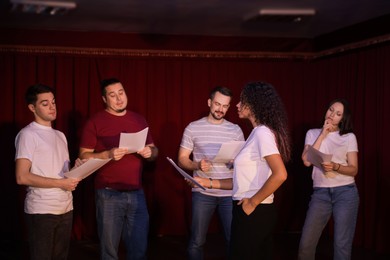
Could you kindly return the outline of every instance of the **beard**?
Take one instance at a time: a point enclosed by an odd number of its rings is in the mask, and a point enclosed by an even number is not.
[[[127,108],[121,108],[123,109],[118,109],[114,112],[118,113],[121,113],[125,111],[126,109]]]
[[[225,114],[221,112],[220,111],[221,116],[218,116],[216,112],[212,112],[211,114],[214,119],[217,120],[222,120],[224,118]]]

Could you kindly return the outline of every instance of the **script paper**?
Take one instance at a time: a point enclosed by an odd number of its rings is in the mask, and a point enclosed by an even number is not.
[[[323,153],[314,148],[310,145],[308,146],[307,155],[307,160],[315,166],[321,169],[322,169],[322,163],[325,162],[330,162],[332,158],[332,155]]]
[[[204,190],[206,190],[206,188],[204,187],[196,181],[193,177],[189,175],[183,170],[178,166],[177,165],[171,158],[167,157],[167,159],[177,170],[184,178],[189,180],[194,184],[200,188]]]
[[[137,152],[145,147],[146,139],[148,131],[148,127],[146,127],[146,128],[138,132],[134,133],[121,133],[120,137],[119,146],[121,148],[126,148],[128,149],[128,153],[133,153]]]
[[[240,151],[244,145],[246,141],[230,141],[232,142],[223,143],[217,154],[212,161],[212,162],[223,163],[227,163],[234,159],[236,156]]]
[[[64,174],[66,177],[71,178],[78,178],[83,179],[85,178],[100,168],[111,160],[112,159],[97,159],[93,158],[86,161],[86,162],[79,166]]]

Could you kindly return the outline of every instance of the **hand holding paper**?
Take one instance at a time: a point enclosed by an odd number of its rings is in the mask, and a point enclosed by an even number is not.
[[[311,163],[318,168],[322,170],[322,163],[327,162],[331,162],[332,156],[331,154],[326,154],[321,152],[309,145],[308,147],[307,154],[307,160]]]

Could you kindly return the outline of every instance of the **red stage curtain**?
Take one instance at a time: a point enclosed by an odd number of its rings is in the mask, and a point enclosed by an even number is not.
[[[1,196],[5,207],[1,216],[3,233],[18,239],[23,235],[23,188],[16,185],[14,179],[14,138],[18,131],[33,119],[23,100],[26,87],[38,82],[54,86],[57,92],[58,116],[54,126],[66,134],[72,159],[77,157],[80,131],[85,121],[90,115],[103,108],[98,83],[102,78],[117,77],[124,83],[129,99],[129,109],[139,112],[147,118],[154,140],[160,151],[160,156],[154,164],[145,165],[144,183],[151,219],[151,235],[186,235],[189,231],[191,201],[189,188],[166,160],[166,156],[176,159],[183,130],[188,123],[208,114],[207,100],[209,90],[218,84],[232,88],[235,95],[227,118],[241,125],[247,137],[251,129],[248,124],[237,119],[236,106],[242,86],[249,81],[262,80],[270,82],[277,88],[287,108],[294,149],[293,160],[288,164],[289,178],[275,196],[280,213],[278,230],[282,232],[300,232],[311,192],[310,169],[303,167],[300,157],[306,131],[310,128],[321,126],[325,109],[330,101],[337,97],[345,97],[351,102],[359,148],[359,171],[357,179],[361,200],[355,241],[356,245],[382,252],[387,251],[390,240],[387,235],[389,229],[390,165],[385,156],[390,145],[389,100],[390,44],[384,43],[373,46],[356,49],[318,58],[275,58],[220,56],[187,56],[171,54],[163,55],[117,55],[105,54],[52,51],[48,53],[38,47],[38,51],[0,48],[0,84],[2,91],[0,99],[4,111],[0,114],[1,172],[0,178],[2,182]],[[79,239],[96,239],[93,181],[93,175],[84,180],[74,193],[75,218],[74,225],[74,238]],[[210,232],[218,230],[217,221],[210,228]]]

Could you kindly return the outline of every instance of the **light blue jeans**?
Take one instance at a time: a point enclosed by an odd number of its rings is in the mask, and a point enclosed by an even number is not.
[[[359,195],[355,184],[352,184],[343,186],[331,188],[322,188],[314,187],[302,232],[299,248],[298,260],[314,260],[315,256],[316,248],[322,232],[333,212],[334,228],[334,260],[347,260],[351,259],[351,254],[354,235],[358,211],[359,201]]]
[[[96,192],[96,215],[97,219],[98,233],[100,240],[100,251],[102,260],[118,260],[118,249],[121,238],[123,239],[126,249],[127,260],[146,259],[149,223],[149,216],[143,190],[139,190],[123,192],[117,191],[110,189],[98,189]]]
[[[232,197],[216,197],[203,194],[199,192],[192,192],[192,216],[191,235],[188,248],[188,255],[190,260],[194,260],[203,259],[203,247],[206,241],[209,224],[215,210],[218,210],[219,217],[224,233],[226,244],[226,254],[227,252],[230,239],[230,235],[232,216]]]

